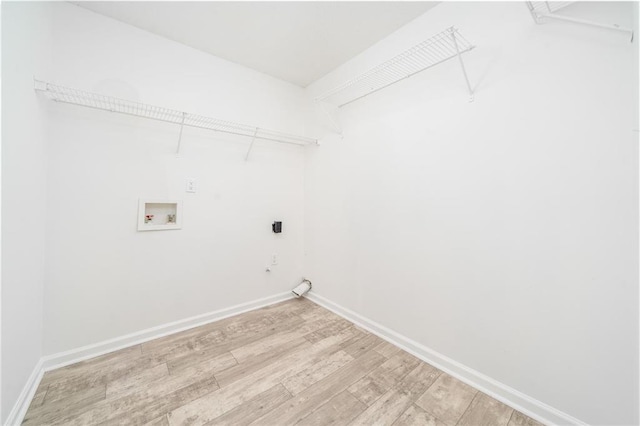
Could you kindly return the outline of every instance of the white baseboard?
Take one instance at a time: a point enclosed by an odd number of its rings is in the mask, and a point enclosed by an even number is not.
[[[5,425],[15,426],[21,423],[40,382],[45,372],[138,344],[203,325],[293,298],[293,294],[289,291],[204,314],[176,321],[126,335],[67,351],[42,357],[35,368],[7,419]]]
[[[292,292],[285,292],[204,314],[176,321],[126,335],[67,351],[43,357],[43,364],[45,372],[108,353],[169,335],[253,310],[293,298]]]
[[[17,401],[6,419],[4,424],[8,426],[16,426],[21,424],[24,417],[33,398],[44,373],[43,364],[43,359],[41,358],[36,365],[19,396]]]
[[[309,292],[305,296],[310,300],[406,351],[452,376],[540,422],[549,425],[574,425],[587,426],[585,423],[569,415],[485,375],[396,332],[335,303],[313,292]]]
[[[399,347],[430,364],[540,422],[550,425],[576,425],[585,426],[585,423],[569,415],[451,359],[427,347],[329,300],[311,291],[305,297]],[[293,298],[291,292],[286,292],[212,312],[173,322],[68,351],[43,357],[38,362],[7,419],[5,425],[20,425],[45,371],[48,371],[161,337],[203,325]]]

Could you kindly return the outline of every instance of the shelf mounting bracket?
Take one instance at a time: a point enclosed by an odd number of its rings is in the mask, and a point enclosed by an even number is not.
[[[180,127],[178,142],[177,146],[176,155],[178,155],[180,154],[181,142],[184,125],[186,114],[185,112],[182,112],[182,118],[181,122]]]
[[[469,81],[468,77],[457,41],[455,33],[456,32],[455,28],[450,28],[449,30],[456,52],[462,71],[468,89],[469,95],[469,102],[474,102],[474,93]]]
[[[256,128],[253,135],[250,145],[245,157],[245,161],[248,161],[249,156],[255,141],[259,128]]]

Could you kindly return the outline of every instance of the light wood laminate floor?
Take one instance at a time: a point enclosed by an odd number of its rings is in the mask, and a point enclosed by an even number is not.
[[[114,424],[161,425],[205,424],[210,425],[337,425],[536,426],[540,424],[332,313],[305,299],[294,299],[128,348],[46,373],[25,416],[24,425],[66,424],[70,425]]]

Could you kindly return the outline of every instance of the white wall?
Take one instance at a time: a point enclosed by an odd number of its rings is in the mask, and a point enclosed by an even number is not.
[[[47,69],[50,20],[49,6],[35,3],[23,4],[12,2],[2,2],[2,241],[2,344],[1,421],[4,422],[42,355],[43,322],[42,318],[45,244],[45,218],[46,159],[45,136],[46,121],[42,105],[33,92],[32,74],[34,69]]]
[[[469,104],[458,62],[448,62],[340,109],[345,138],[327,135],[320,150],[307,152],[305,183],[305,270],[317,293],[465,365],[590,424],[638,424],[638,135],[633,132],[636,97],[633,68],[633,46],[623,34],[563,23],[536,26],[523,3],[442,3],[309,88],[315,95],[454,24],[478,48],[464,56],[477,99]],[[575,5],[574,13],[630,26],[632,3]]]
[[[299,280],[304,268],[317,292],[485,374],[593,425],[638,423],[638,184],[637,133],[633,133],[635,92],[631,44],[615,33],[563,24],[534,26],[522,3],[443,3],[310,88],[317,93],[455,23],[479,47],[464,57],[477,92],[475,103],[467,104],[464,84],[455,62],[444,64],[342,109],[345,138],[327,136],[318,150],[257,143],[249,163],[243,161],[249,140],[185,129],[182,156],[176,157],[177,127],[49,102],[33,94],[31,76],[89,90],[294,133],[307,134],[305,92],[293,86],[67,4],[2,3],[3,93],[2,410],[5,417],[40,357],[287,290]],[[141,197],[185,199],[185,222],[181,231],[136,233],[137,200]],[[595,13],[615,22],[628,17],[631,4],[595,5]],[[198,194],[184,193],[185,178],[198,178]],[[270,231],[271,221],[284,220],[284,234],[275,237]],[[263,271],[274,251],[281,259],[270,275]]]
[[[185,128],[180,158],[175,155],[179,130],[177,126],[49,102],[52,125],[48,136],[47,257],[44,317],[45,330],[44,353],[51,354],[286,291],[299,282],[302,270],[303,242],[303,173],[305,148],[257,141],[248,163],[243,161],[250,139]],[[292,133],[304,134],[304,93],[300,88],[153,35],[67,3],[53,4],[53,72],[39,77],[77,88]],[[138,198],[176,198],[184,200],[184,219],[182,231],[136,232]],[[198,193],[185,193],[185,179],[197,178]],[[264,272],[273,252],[279,255],[279,263],[270,273]],[[283,220],[283,234],[275,235],[270,231],[273,220]]]

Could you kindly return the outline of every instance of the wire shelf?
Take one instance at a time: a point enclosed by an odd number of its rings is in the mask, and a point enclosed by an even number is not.
[[[456,28],[452,27],[437,34],[389,60],[315,98],[316,101],[324,101],[335,104],[341,107],[407,78],[474,48],[470,42],[460,35]]]
[[[629,28],[618,24],[603,23],[568,15],[564,13],[560,14],[554,13],[576,2],[563,2],[527,1],[526,4],[533,19],[536,24],[546,23],[548,20],[557,21],[561,21],[601,28],[630,34],[630,42],[634,41],[634,32],[633,28]]]
[[[530,1],[531,6],[531,10],[540,13],[553,13],[568,6],[574,2],[571,1],[564,1],[566,2],[556,1],[549,2],[545,1]]]
[[[318,144],[317,139],[310,138],[233,122],[179,111],[171,109],[89,92],[42,81],[34,80],[35,90],[45,93],[49,98],[57,102],[72,104],[102,110],[135,116],[185,126],[250,137],[254,139],[259,139],[290,144],[301,145]]]

